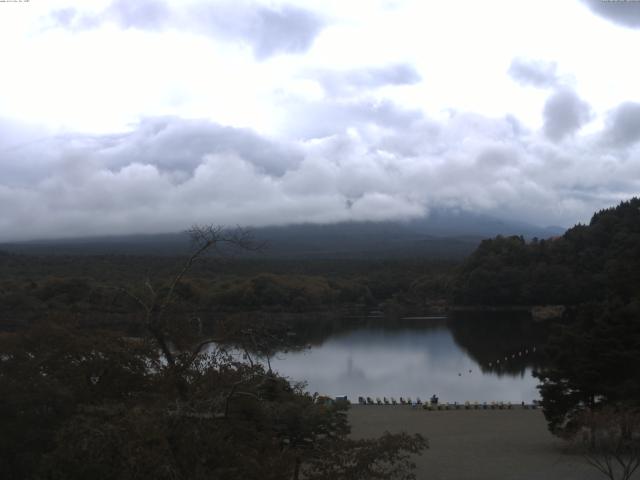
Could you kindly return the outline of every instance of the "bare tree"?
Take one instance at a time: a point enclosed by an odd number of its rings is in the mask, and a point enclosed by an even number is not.
[[[636,409],[621,407],[607,407],[600,410],[593,410],[585,412],[580,418],[581,429],[572,437],[572,442],[579,450],[589,464],[611,480],[629,480],[640,465],[640,412]]]
[[[144,314],[143,323],[145,328],[157,344],[168,367],[176,373],[182,372],[189,368],[206,346],[222,340],[214,337],[206,338],[198,338],[196,343],[187,348],[181,348],[178,355],[172,348],[172,344],[175,340],[175,336],[170,335],[171,320],[167,316],[168,310],[175,298],[176,289],[193,266],[195,262],[209,253],[215,252],[219,255],[225,255],[240,251],[259,251],[264,248],[264,244],[256,241],[251,231],[244,228],[238,227],[231,229],[217,225],[194,225],[185,232],[189,235],[191,242],[191,250],[187,258],[166,288],[161,289],[154,286],[150,278],[146,278],[144,282],[144,294],[136,294],[130,288],[119,289],[133,299],[142,309]],[[179,375],[175,375],[177,389],[180,395],[184,395],[184,386]]]

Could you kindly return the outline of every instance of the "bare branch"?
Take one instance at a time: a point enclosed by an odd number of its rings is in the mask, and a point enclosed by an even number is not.
[[[255,241],[250,230],[238,227],[234,229],[228,229],[222,226],[210,225],[195,225],[185,232],[190,236],[192,244],[192,251],[178,272],[171,281],[165,294],[156,292],[149,278],[146,278],[144,284],[151,295],[151,300],[147,302],[123,287],[119,289],[142,306],[145,312],[145,322],[147,328],[157,343],[170,368],[177,369],[173,373],[178,376],[191,366],[205,346],[221,340],[211,338],[200,342],[190,354],[185,362],[179,365],[176,362],[176,356],[171,350],[172,341],[168,336],[166,325],[163,321],[163,317],[174,299],[176,289],[196,260],[204,255],[211,249],[216,250],[222,245],[238,250],[249,251],[260,251],[265,246]],[[186,385],[183,380],[176,378],[176,385],[182,397],[185,393]]]
[[[204,347],[212,343],[221,343],[222,339],[212,338],[208,338],[208,339],[201,341],[192,352],[187,361],[183,363],[182,367],[184,371],[189,368],[196,359]]]
[[[149,278],[147,277],[145,281],[145,286],[149,289],[155,304],[155,300],[157,297],[157,295],[151,283]]]
[[[170,285],[169,289],[160,306],[157,319],[159,320],[172,300],[175,289],[185,275],[190,269],[195,261],[202,256],[210,249],[217,249],[219,245],[226,245],[238,250],[249,251],[261,251],[265,245],[256,242],[250,230],[239,227],[232,230],[228,230],[222,226],[210,225],[203,226],[199,225],[195,225],[185,232],[190,236],[193,247],[193,251],[179,272],[174,278]]]
[[[127,289],[122,287],[117,287],[118,291],[122,292],[131,298],[143,308],[148,315],[151,312],[152,306],[148,305],[137,296]]]

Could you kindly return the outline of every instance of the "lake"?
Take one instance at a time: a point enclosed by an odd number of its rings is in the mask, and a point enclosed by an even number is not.
[[[347,395],[351,401],[357,401],[359,396],[381,397],[406,397],[426,399],[435,393],[443,402],[490,401],[530,402],[539,397],[532,371],[537,363],[544,333],[532,322],[518,318],[487,318],[486,314],[479,318],[420,318],[391,320],[371,318],[365,321],[347,323],[324,338],[318,339],[306,350],[278,353],[271,361],[272,368],[293,381],[307,381],[309,391],[332,396]]]

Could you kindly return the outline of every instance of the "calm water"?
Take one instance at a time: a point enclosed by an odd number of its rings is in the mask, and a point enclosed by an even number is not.
[[[538,398],[537,381],[531,375],[534,355],[532,351],[534,336],[517,322],[496,325],[490,322],[480,324],[437,320],[412,320],[388,324],[372,322],[358,325],[333,333],[307,350],[278,354],[270,361],[273,369],[294,381],[307,381],[309,391],[333,396],[346,395],[354,402],[359,396],[384,397],[420,397],[424,400],[434,394],[438,395],[441,401],[494,401],[529,402]],[[499,371],[495,369],[497,359],[502,360]]]

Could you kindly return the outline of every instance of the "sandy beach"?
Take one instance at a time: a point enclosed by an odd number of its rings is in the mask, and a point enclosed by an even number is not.
[[[408,406],[370,406],[352,405],[349,414],[354,438],[365,438],[380,435],[385,431],[396,432],[420,433],[428,439],[430,448],[416,459],[418,479],[447,480],[603,480],[603,476],[592,467],[588,466],[582,457],[565,453],[564,443],[549,433],[542,412],[538,410],[466,410],[428,411]]]

